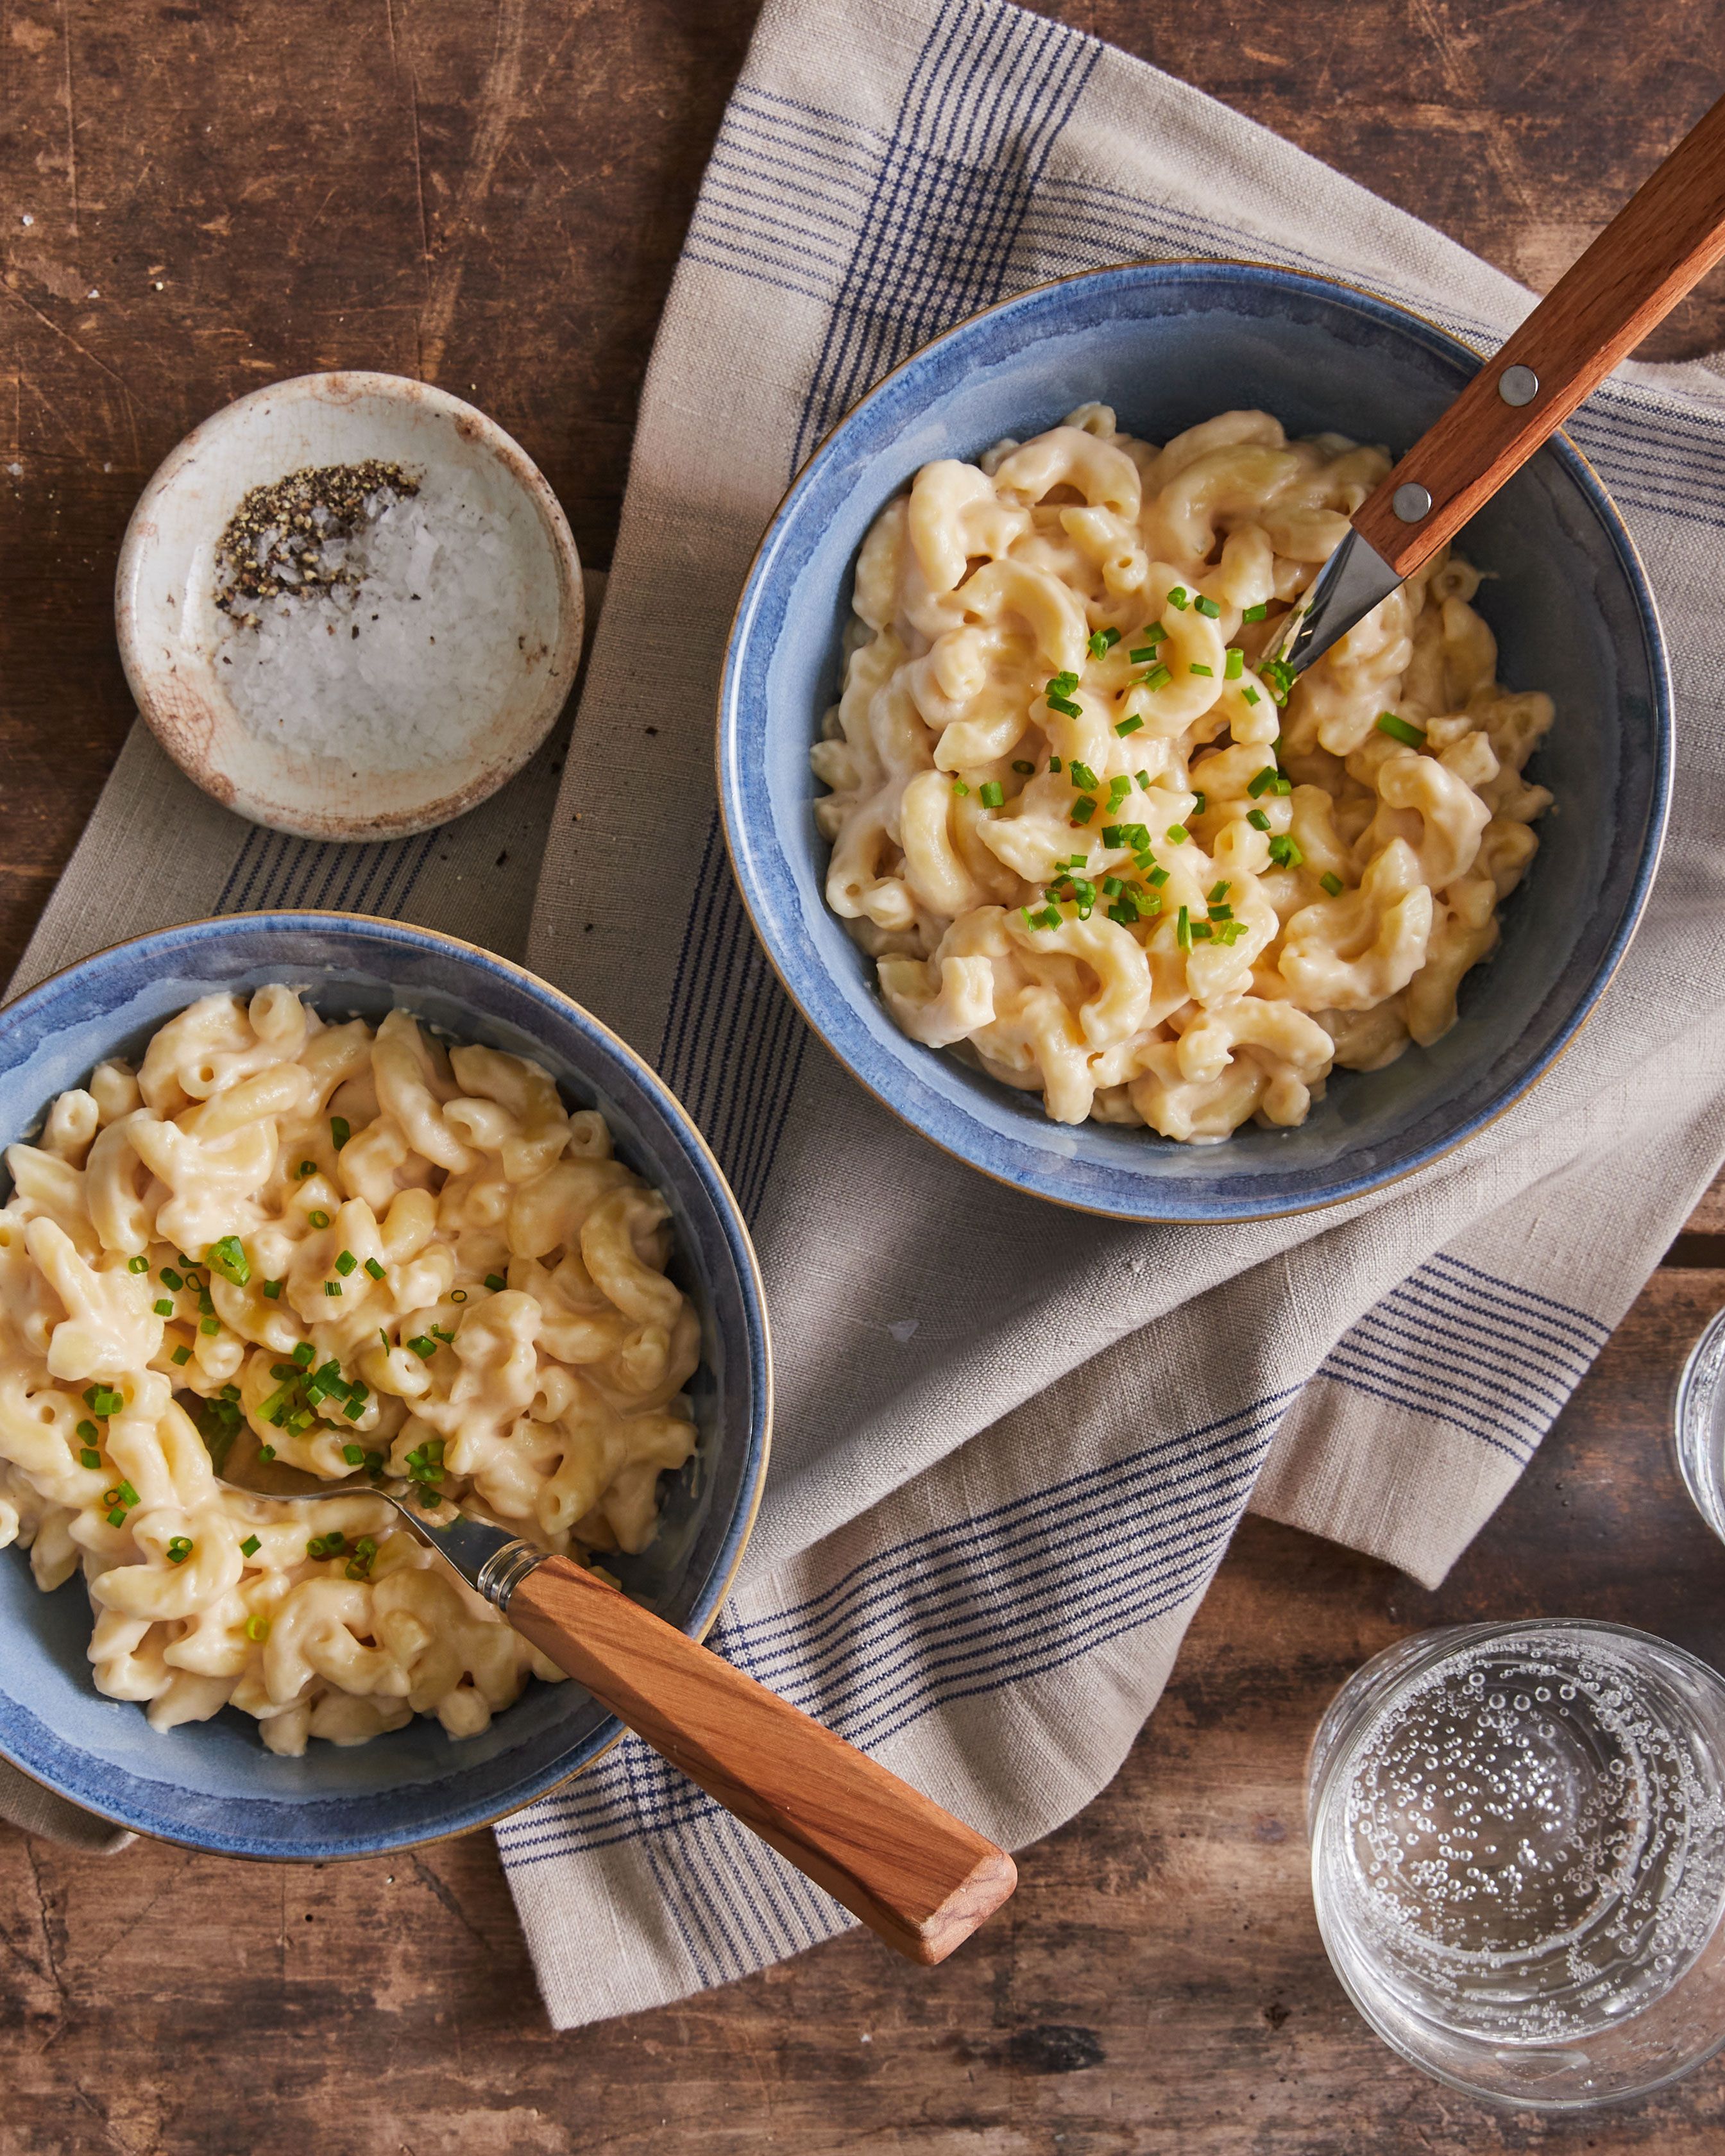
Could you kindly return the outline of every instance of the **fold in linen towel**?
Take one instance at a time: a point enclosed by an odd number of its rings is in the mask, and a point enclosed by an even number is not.
[[[1159,1694],[1185,1626],[1246,1504],[1438,1578],[1504,1495],[1712,1172],[1724,1142],[1721,863],[1707,837],[1725,802],[1717,528],[1725,516],[1725,384],[1704,367],[1628,370],[1589,402],[1574,428],[1629,517],[1666,615],[1681,715],[1679,782],[1665,863],[1636,945],[1590,1024],[1535,1094],[1458,1153],[1386,1194],[1298,1221],[1214,1229],[1131,1226],[1065,1214],[996,1187],[901,1127],[810,1042],[752,941],[727,871],[714,806],[709,717],[730,613],[759,534],[796,465],[870,382],[943,326],[1017,288],[1104,262],[1153,254],[1260,256],[1370,285],[1489,346],[1527,311],[1530,295],[1436,234],[1155,69],[997,0],[769,0],[705,180],[647,383],[619,548],[554,815],[555,743],[494,803],[442,833],[383,848],[321,847],[254,831],[202,798],[137,732],[28,953],[19,985],[106,941],[193,914],[296,902],[398,914],[521,954],[528,922],[523,868],[550,839],[526,955],[652,1058],[708,1132],[752,1219],[768,1284],[779,1378],[775,1460],[755,1538],[714,1645],[1012,1847],[1050,1832],[1106,1784]],[[501,1825],[498,1837],[552,2020],[561,2027],[655,2005],[756,1969],[843,1928],[848,1917],[630,1738],[578,1781]]]
[[[1530,295],[1458,248],[1196,93],[1085,36],[994,0],[769,0],[706,172],[646,384],[619,543],[534,915],[528,957],[654,1059],[710,1136],[753,1222],[774,1329],[778,1398],[773,1468],[753,1543],[713,1644],[999,1839],[1018,1847],[1068,1818],[1109,1779],[1159,1693],[1184,1627],[1247,1502],[1437,1579],[1502,1498],[1662,1251],[1724,1147],[1720,867],[1705,835],[1725,777],[1717,527],[1725,511],[1725,386],[1704,368],[1630,370],[1591,400],[1574,429],[1633,524],[1671,629],[1683,728],[1676,807],[1663,874],[1631,957],[1579,1042],[1533,1096],[1463,1150],[1392,1191],[1301,1220],[1218,1228],[1136,1227],[1068,1214],[993,1185],[904,1129],[812,1043],[754,943],[729,876],[715,807],[709,721],[731,613],[758,536],[791,476],[829,426],[881,375],[943,327],[1017,289],[1105,262],[1152,254],[1258,256],[1367,284],[1489,347],[1527,311]],[[757,1968],[844,1927],[848,1917],[630,1738],[583,1778],[500,1827],[498,1838],[553,2020],[561,2026],[650,2005]]]

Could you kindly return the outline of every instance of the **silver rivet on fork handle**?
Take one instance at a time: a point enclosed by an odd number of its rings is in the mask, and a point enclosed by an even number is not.
[[[1430,514],[1433,505],[1431,494],[1424,485],[1415,482],[1407,482],[1396,488],[1391,505],[1396,517],[1404,523],[1413,524],[1420,521]]]

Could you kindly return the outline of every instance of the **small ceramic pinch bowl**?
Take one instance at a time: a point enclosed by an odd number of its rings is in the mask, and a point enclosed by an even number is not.
[[[692,1637],[705,1635],[727,1591],[755,1514],[770,1440],[770,1368],[766,1315],[753,1252],[736,1202],[698,1131],[647,1065],[581,1008],[523,969],[454,939],[385,921],[305,911],[233,916],[157,932],[104,952],[46,981],[0,1012],[0,1145],[29,1133],[50,1099],[110,1054],[136,1057],[162,1021],[201,996],[285,981],[302,990],[326,1018],[359,1014],[373,1022],[398,1004],[447,1034],[535,1059],[553,1073],[567,1105],[599,1107],[612,1128],[619,1155],[664,1194],[671,1209],[676,1250],[669,1270],[701,1314],[703,1360],[688,1389],[699,1434],[695,1455],[664,1491],[660,1532],[639,1558],[607,1558],[628,1589]],[[0,1551],[0,1755],[63,1796],[126,1828],[213,1852],[254,1858],[328,1860],[380,1853],[464,1830],[518,1809],[591,1762],[621,1730],[578,1686],[536,1681],[479,1736],[454,1741],[426,1717],[351,1750],[315,1740],[301,1758],[277,1758],[263,1748],[254,1721],[234,1710],[157,1734],[137,1704],[106,1700],[95,1690],[87,1656],[92,1613],[80,1574],[48,1596],[36,1589],[24,1553]]]
[[[1476,602],[1499,640],[1502,681],[1551,693],[1558,717],[1529,769],[1555,795],[1528,877],[1502,907],[1501,948],[1463,983],[1458,1024],[1438,1043],[1373,1074],[1337,1073],[1302,1127],[1285,1132],[1247,1126],[1218,1146],[1183,1147],[1139,1129],[1052,1122],[1036,1095],[1014,1091],[901,1032],[877,994],[874,968],[824,901],[828,848],[815,828],[809,751],[836,690],[858,548],[877,513],[931,459],[973,459],[1003,437],[1029,438],[1091,399],[1114,407],[1122,428],[1158,442],[1231,407],[1267,409],[1295,436],[1333,430],[1403,453],[1453,399],[1479,366],[1479,356],[1425,320],[1374,295],[1289,270],[1246,264],[1167,261],[1101,270],[1025,293],[964,322],[915,355],[860,402],[803,468],[768,529],[740,598],[721,685],[718,782],[727,839],[741,891],[767,952],[803,1014],[850,1071],[899,1117],[966,1163],[1025,1192],[1099,1214],[1147,1220],[1225,1220],[1290,1214],[1361,1195],[1420,1168],[1481,1129],[1548,1070],[1594,1006],[1627,947],[1651,881],[1663,830],[1673,749],[1667,665],[1654,605],[1630,538],[1596,476],[1566,438],[1554,438],[1472,521],[1458,543],[1488,577]]]
[[[563,513],[546,480],[516,441],[476,408],[419,381],[372,372],[297,377],[247,395],[203,421],[165,460],[141,495],[121,546],[116,579],[116,626],[124,670],[141,711],[169,756],[204,790],[236,812],[268,827],[321,840],[381,840],[427,829],[475,807],[517,772],[547,734],[568,696],[582,649],[583,603],[578,557]],[[449,483],[501,538],[493,597],[469,612],[462,633],[485,638],[487,694],[467,701],[455,722],[408,728],[386,758],[358,738],[332,739],[329,729],[268,728],[245,716],[234,701],[228,619],[216,605],[218,542],[248,493],[306,469],[374,460]]]

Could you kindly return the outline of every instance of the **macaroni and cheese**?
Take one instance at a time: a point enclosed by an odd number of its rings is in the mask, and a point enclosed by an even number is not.
[[[38,1141],[7,1148],[13,1193],[0,1214],[0,1544],[23,1543],[44,1591],[82,1568],[95,1614],[90,1656],[101,1692],[143,1702],[158,1730],[235,1707],[256,1717],[270,1750],[296,1755],[313,1736],[352,1745],[428,1713],[455,1738],[477,1733],[535,1675],[561,1676],[368,1490],[300,1506],[238,1495],[218,1483],[217,1464],[244,1423],[283,1461],[331,1479],[365,1469],[411,1479],[429,1511],[454,1502],[552,1550],[640,1551],[656,1531],[659,1476],[689,1459],[696,1439],[682,1389],[700,1359],[698,1317],[665,1270],[672,1250],[666,1204],[614,1157],[603,1116],[566,1110],[551,1077],[535,1064],[479,1045],[446,1046],[398,1009],[379,1024],[326,1023],[289,986],[269,985],[249,998],[210,995],[162,1026],[136,1070],[110,1060],[52,1103]]]
[[[1142,1126],[1189,1143],[1221,1141],[1244,1122],[1300,1124],[1333,1066],[1374,1070],[1449,1029],[1461,977],[1497,943],[1497,909],[1537,850],[1532,824],[1552,798],[1522,772],[1553,716],[1548,697],[1499,687],[1493,635],[1471,605],[1479,573],[1445,549],[1295,681],[1268,657],[1291,610],[1388,469],[1385,454],[1331,434],[1295,442],[1265,413],[1228,412],[1158,447],[1118,432],[1111,410],[1091,404],[1029,442],[1004,441],[975,464],[935,461],[875,521],[859,555],[841,695],[813,752],[819,828],[832,844],[825,896],[875,963],[881,996],[903,1030],[1042,1099],[1050,1117]]]

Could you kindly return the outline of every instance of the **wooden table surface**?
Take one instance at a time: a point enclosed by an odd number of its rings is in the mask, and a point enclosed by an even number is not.
[[[547,2030],[489,1835],[353,1867],[256,1869],[141,1844],[117,1862],[82,1859],[0,1828],[0,2151],[39,2156],[377,2156],[592,2151],[916,2151],[916,2156],[1267,2156],[1725,2148],[1725,2066],[1637,2107],[1579,2123],[1497,2116],[1425,2082],[1368,2035],[1329,1974],[1311,1914],[1301,1813],[1302,1753],[1326,1698],[1364,1656],[1435,1621],[1583,1612],[1635,1622],[1725,1662],[1725,1556],[1686,1503],[1666,1445],[1671,1382],[1687,1346],[1725,1295],[1725,1197],[1715,1188],[1503,1507],[1440,1593],[1296,1532],[1248,1521],[1194,1627],[1164,1701],[1117,1783],[1076,1822],[1028,1854],[1009,1908],[940,1972],[913,1972],[860,1934],[690,2004],[567,2036]],[[0,979],[12,966],[92,805],[132,716],[111,636],[110,580],[125,518],[155,463],[204,413],[244,390],[307,369],[365,365],[433,377],[494,413],[549,474],[589,564],[609,558],[639,380],[701,168],[752,26],[753,0],[0,0]],[[1054,11],[1217,95],[1538,286],[1548,285],[1725,85],[1725,0],[1355,0],[1293,9],[1282,0],[1098,0]],[[1725,280],[1715,276],[1650,347],[1673,357],[1725,344]]]

